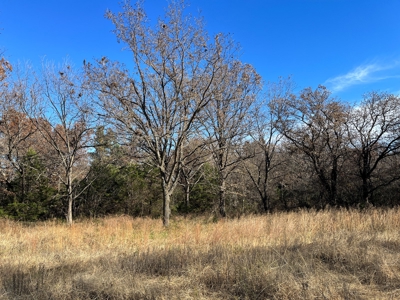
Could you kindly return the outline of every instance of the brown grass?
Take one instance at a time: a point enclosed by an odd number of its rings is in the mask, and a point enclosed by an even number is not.
[[[104,219],[78,222],[71,227],[57,222],[49,222],[26,225],[8,220],[0,220],[0,299],[400,299],[400,209],[393,210],[341,211],[282,213],[265,216],[255,216],[232,220],[222,220],[214,223],[204,219],[175,219],[167,230],[163,228],[160,220],[134,219],[127,217],[110,217]]]

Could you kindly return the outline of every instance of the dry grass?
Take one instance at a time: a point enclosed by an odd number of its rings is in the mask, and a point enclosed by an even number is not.
[[[339,211],[283,213],[215,222],[209,222],[205,219],[175,219],[167,230],[162,227],[161,221],[157,220],[117,217],[78,222],[71,227],[55,222],[40,223],[29,226],[7,220],[0,220],[0,299],[400,299],[400,209],[393,210]]]

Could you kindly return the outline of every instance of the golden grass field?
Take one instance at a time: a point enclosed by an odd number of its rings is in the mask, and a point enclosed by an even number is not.
[[[400,299],[400,209],[383,210],[371,209],[363,212],[355,210],[302,211],[222,220],[215,222],[206,218],[175,218],[168,229],[163,228],[161,220],[120,217],[78,221],[70,227],[63,223],[54,221],[32,224],[24,224],[4,219],[0,221],[0,299]]]

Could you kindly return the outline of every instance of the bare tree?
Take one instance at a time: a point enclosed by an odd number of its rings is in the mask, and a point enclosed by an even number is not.
[[[180,176],[181,176],[179,183],[183,187],[185,195],[185,205],[188,210],[190,203],[190,196],[193,185],[194,186],[202,179],[203,175],[201,171],[205,163],[210,160],[210,154],[207,148],[205,141],[201,139],[196,139],[192,138],[191,140],[187,141],[187,145],[184,150],[185,154],[185,159],[182,163]]]
[[[15,176],[15,172],[20,173],[22,180],[22,186],[24,183],[24,176],[25,168],[23,158],[29,149],[33,149],[35,145],[34,142],[34,138],[36,131],[30,119],[22,112],[15,110],[15,108],[6,107],[2,107],[0,123],[1,143],[0,149],[1,153],[1,171],[2,179],[9,186]]]
[[[226,217],[226,183],[229,176],[240,164],[245,157],[237,152],[244,142],[250,135],[251,110],[256,100],[257,94],[260,88],[261,79],[252,66],[235,60],[230,60],[221,65],[222,74],[220,74],[222,81],[218,88],[213,91],[212,96],[212,100],[204,112],[203,119],[204,131],[210,143],[210,149],[218,172],[219,180],[219,212],[222,217]]]
[[[93,131],[95,124],[93,116],[94,116],[89,98],[89,91],[84,87],[82,74],[74,72],[68,64],[65,64],[57,71],[54,66],[49,65],[44,68],[40,92],[25,109],[30,116],[32,121],[48,146],[54,150],[61,172],[57,174],[66,191],[67,207],[66,217],[69,224],[73,223],[73,202],[80,192],[74,190],[74,180],[83,178],[87,174],[88,169],[85,163],[82,164],[82,159],[87,158],[86,149],[92,146]]]
[[[23,192],[25,167],[23,159],[27,152],[31,148],[35,148],[38,136],[37,137],[36,130],[28,116],[23,112],[22,107],[30,97],[29,88],[29,74],[22,74],[18,68],[15,76],[11,76],[12,67],[3,58],[0,62],[0,134],[0,158],[1,180],[10,188],[11,181],[15,178],[16,172],[22,177],[22,186]],[[25,195],[22,192],[22,197]]]
[[[269,190],[269,186],[270,176],[273,170],[280,165],[281,161],[275,158],[279,150],[279,144],[283,137],[276,127],[277,117],[269,107],[269,104],[276,99],[289,99],[293,91],[293,82],[289,79],[281,79],[276,83],[268,83],[265,97],[257,106],[252,115],[251,138],[252,142],[247,145],[245,153],[250,158],[242,162],[245,169],[256,189],[261,201],[264,211],[268,213],[271,209]]]
[[[327,196],[328,203],[331,205],[337,205],[337,198],[338,178],[346,151],[346,146],[345,123],[347,120],[348,111],[346,106],[340,102],[330,97],[330,93],[324,86],[319,86],[314,92],[311,88],[307,88],[302,91],[299,98],[294,96],[289,99],[276,99],[273,104],[273,108],[278,116],[278,128],[285,136],[290,141],[292,146],[303,152],[313,167],[323,190]]]
[[[373,192],[379,188],[390,184],[400,178],[398,171],[388,178],[385,176],[374,176],[375,173],[379,172],[379,166],[390,160],[395,155],[399,155],[400,145],[400,97],[386,93],[370,92],[365,95],[363,101],[352,109],[351,116],[346,124],[349,139],[355,164],[358,171],[358,175],[361,180],[362,190],[362,200],[364,204],[373,203],[372,196]]]
[[[199,126],[198,119],[199,114],[209,103],[216,88],[224,83],[221,73],[222,60],[232,55],[232,46],[226,37],[219,35],[212,41],[204,31],[202,21],[183,15],[185,6],[183,1],[171,2],[164,19],[159,19],[156,25],[152,27],[148,21],[140,1],[134,7],[126,3],[121,13],[115,14],[109,12],[105,15],[116,25],[115,33],[119,41],[125,42],[132,54],[133,64],[131,73],[118,63],[112,63],[106,58],[99,60],[97,66],[87,65],[89,79],[99,92],[99,99],[107,117],[135,140],[139,149],[148,155],[148,161],[159,170],[163,194],[163,226],[169,226],[171,196],[177,185],[182,168],[182,164],[191,151],[184,151],[188,137]]]

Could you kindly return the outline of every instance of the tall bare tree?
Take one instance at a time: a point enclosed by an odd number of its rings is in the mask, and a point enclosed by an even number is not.
[[[362,200],[364,204],[369,203],[374,203],[371,197],[374,191],[379,188],[390,184],[395,181],[400,179],[400,172],[391,173],[389,178],[376,174],[379,170],[379,166],[390,160],[394,155],[398,155],[400,150],[400,97],[388,93],[370,92],[365,95],[363,101],[352,109],[351,117],[347,123],[348,136],[350,141],[352,152],[358,175],[361,180],[362,192]]]
[[[212,96],[212,100],[204,112],[203,119],[204,131],[210,143],[210,147],[218,173],[219,179],[219,212],[222,217],[226,217],[226,183],[229,176],[240,164],[244,157],[243,155],[238,155],[237,151],[243,144],[245,139],[250,136],[251,111],[256,100],[257,94],[260,88],[261,78],[251,65],[244,64],[236,60],[230,60],[225,62],[221,66],[222,73],[220,74],[222,81],[218,88],[213,91]]]
[[[278,82],[271,82],[267,84],[267,90],[265,95],[257,106],[252,115],[252,121],[250,134],[252,142],[248,144],[245,152],[249,159],[243,161],[243,165],[253,184],[260,198],[264,211],[268,213],[271,209],[269,185],[271,174],[275,168],[279,166],[281,161],[276,158],[280,143],[283,137],[282,133],[277,130],[277,117],[270,108],[269,104],[277,99],[290,99],[293,92],[293,83],[289,78],[285,79],[281,78]]]
[[[22,185],[24,185],[24,176],[25,168],[23,158],[29,149],[35,147],[37,139],[36,130],[28,116],[23,112],[22,107],[30,97],[29,88],[29,77],[27,73],[23,74],[18,68],[15,75],[11,76],[12,67],[4,58],[0,60],[0,134],[0,159],[1,179],[8,187],[18,172],[22,179]]]
[[[36,145],[36,141],[34,138],[36,131],[30,119],[22,112],[15,110],[15,108],[5,107],[1,107],[0,131],[1,135],[0,141],[1,169],[2,180],[9,186],[11,182],[15,177],[15,173],[19,173],[22,179],[22,186],[24,183],[24,176],[25,168],[23,158],[29,149],[33,149]]]
[[[86,152],[87,148],[92,146],[93,130],[95,126],[94,116],[90,101],[88,89],[84,87],[82,74],[75,72],[69,64],[65,64],[58,70],[52,65],[46,66],[43,71],[43,75],[40,79],[42,83],[39,94],[33,99],[26,109],[32,120],[35,126],[49,147],[53,149],[56,155],[57,163],[61,171],[57,174],[66,191],[66,198],[67,206],[66,217],[69,224],[73,223],[73,202],[80,192],[74,190],[74,180],[80,179],[86,175],[88,168],[82,163],[82,159],[86,159]]]
[[[330,93],[324,86],[319,86],[315,91],[310,88],[304,89],[298,98],[294,96],[289,99],[276,99],[273,104],[273,108],[279,117],[278,122],[278,128],[285,136],[290,141],[292,146],[302,152],[312,165],[330,205],[337,205],[338,187],[338,178],[346,151],[346,142],[345,125],[348,115],[348,109],[344,104],[330,97]]]
[[[226,37],[219,35],[212,41],[204,30],[202,21],[184,15],[184,1],[171,2],[164,18],[158,20],[156,26],[151,26],[140,1],[134,6],[126,4],[121,13],[115,14],[108,12],[105,16],[115,24],[115,33],[119,41],[124,42],[132,53],[133,63],[131,73],[118,63],[112,63],[106,58],[99,60],[97,66],[87,65],[89,79],[99,92],[99,99],[107,117],[134,139],[141,150],[148,155],[150,163],[159,170],[163,194],[163,226],[169,226],[171,196],[177,185],[182,168],[182,163],[192,151],[184,151],[189,135],[199,127],[198,118],[201,111],[209,104],[217,87],[224,84],[222,73],[222,62],[228,57],[232,56],[232,45]]]

